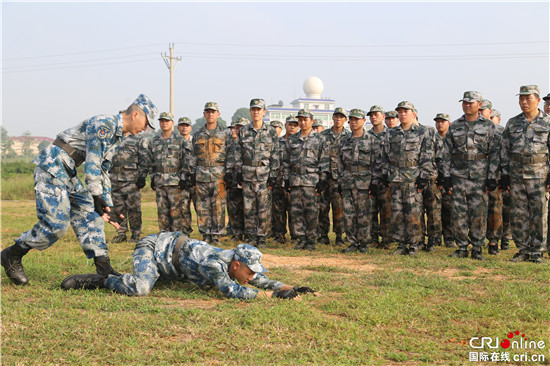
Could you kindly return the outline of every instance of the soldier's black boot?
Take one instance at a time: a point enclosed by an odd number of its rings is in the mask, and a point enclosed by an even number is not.
[[[117,276],[118,276],[122,275],[116,271],[112,268],[110,264],[110,260],[108,256],[102,256],[98,257],[94,257],[94,263],[96,267],[96,272],[100,275],[106,277],[110,274]]]
[[[453,248],[456,247],[455,243],[453,238],[444,238],[444,243],[445,247],[449,248]]]
[[[368,251],[367,243],[366,242],[362,242],[359,246],[358,249],[360,253],[367,253]]]
[[[419,250],[420,244],[410,244],[408,249],[408,253],[406,253],[410,256],[415,256],[417,255]]]
[[[212,235],[211,238],[211,244],[214,246],[219,246],[220,244],[220,236],[218,235]]]
[[[520,251],[521,252],[516,253],[510,261],[515,262],[521,262],[528,261],[530,257],[528,254]]]
[[[402,242],[398,242],[398,246],[397,249],[392,252],[393,255],[408,255],[408,250],[406,244]]]
[[[127,240],[126,234],[119,233],[109,242],[112,243],[117,243],[126,242]]]
[[[501,250],[506,250],[510,249],[509,239],[505,238],[502,238],[501,241]]]
[[[434,250],[435,242],[435,238],[433,237],[429,237],[426,245],[424,245],[422,249],[425,251],[430,252]]]
[[[316,248],[314,239],[312,240],[307,240],[306,244],[304,249],[312,251],[314,251]]]
[[[467,248],[460,248],[453,253],[454,254],[449,255],[449,257],[454,258],[467,258],[468,256],[468,252]]]
[[[203,241],[208,242],[206,243],[211,244],[212,240],[212,236],[210,235],[203,235]]]
[[[317,241],[320,244],[326,244],[326,245],[330,244],[330,240],[328,236],[326,235],[320,235]]]
[[[530,256],[529,261],[535,263],[542,263],[543,261],[542,253],[538,253],[534,254],[530,254]]]
[[[485,260],[485,259],[482,255],[482,249],[479,247],[473,247],[471,251],[471,257],[472,259],[481,260]]]
[[[305,239],[306,238],[298,238],[297,241],[297,243],[294,248],[296,250],[304,249],[306,244]]]
[[[499,254],[498,245],[497,243],[489,243],[488,248],[488,254],[491,255],[495,255]]]
[[[19,244],[15,244],[1,251],[1,264],[4,268],[7,276],[15,285],[24,285],[28,284],[29,280],[24,271],[22,263],[22,257],[27,254],[30,249],[23,249]]]
[[[387,250],[391,249],[390,248],[391,239],[387,238],[383,238],[381,242],[377,248]]]
[[[78,274],[69,276],[61,283],[61,287],[63,290],[76,289],[85,289],[90,290],[98,288],[105,288],[105,281],[106,277],[98,274]]]
[[[343,238],[342,240],[342,235],[336,235],[335,244],[337,246],[344,246],[345,244]]]
[[[342,253],[348,253],[353,252],[359,250],[359,249],[358,245],[354,244],[351,244],[346,248],[342,250]]]
[[[261,249],[266,248],[267,248],[266,241],[266,237],[261,237],[259,236],[257,240],[257,248]]]
[[[132,235],[129,241],[131,243],[135,243],[139,242],[140,238],[140,234],[138,233],[132,233]]]

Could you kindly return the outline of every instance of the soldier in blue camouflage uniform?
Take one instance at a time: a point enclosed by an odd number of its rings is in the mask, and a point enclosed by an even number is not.
[[[104,221],[113,223],[118,229],[119,218],[111,200],[111,186],[108,173],[114,156],[124,134],[130,133],[134,135],[144,131],[154,118],[158,110],[149,98],[141,94],[127,110],[116,115],[98,115],[84,121],[76,126],[59,133],[54,143],[39,153],[33,162],[37,165],[34,172],[36,204],[38,221],[31,230],[22,233],[12,246],[1,251],[1,263],[11,281],[17,285],[25,285],[29,282],[22,264],[22,257],[32,249],[44,250],[48,248],[63,236],[71,224],[87,258],[94,258],[97,272],[104,275],[115,273],[110,264],[104,230]],[[76,168],[84,163],[86,188],[78,178]]]
[[[377,148],[378,143],[374,135],[365,131],[364,126],[366,119],[365,111],[358,109],[351,109],[349,116],[349,121],[351,133],[341,138],[338,160],[338,178],[339,190],[343,195],[343,207],[347,239],[351,244],[342,252],[346,253],[358,250],[362,253],[367,253],[367,245],[371,239],[372,204],[371,191],[375,191],[379,183],[380,175],[381,151]]]
[[[110,178],[112,186],[112,196],[113,206],[119,208],[119,213],[123,214],[125,218],[117,231],[117,235],[110,242],[115,243],[125,242],[127,239],[128,223],[131,231],[131,235],[130,242],[138,243],[141,233],[142,225],[141,194],[140,190],[145,184],[145,178],[140,179],[139,174],[139,167],[144,163],[145,157],[145,146],[142,133],[134,136],[130,135],[124,137],[114,158],[110,173]]]
[[[277,131],[262,121],[266,112],[264,99],[251,99],[250,106],[251,124],[241,128],[236,143],[234,173],[232,177],[238,184],[242,184],[243,190],[245,237],[250,244],[261,248],[266,246],[266,238],[270,231],[271,221],[271,194],[270,189],[276,185],[276,180],[280,164]]]
[[[502,171],[502,188],[510,191],[511,199],[512,234],[519,251],[511,260],[515,262],[530,261],[537,263],[542,262],[542,251],[547,239],[548,192],[550,188],[549,163],[548,158],[550,150],[550,116],[543,112],[537,107],[540,102],[540,88],[536,85],[520,86],[519,103],[522,113],[509,120],[502,135],[501,163]]]
[[[285,239],[287,228],[287,219],[288,221],[288,225],[291,236],[291,240],[295,240],[293,227],[294,223],[290,216],[290,194],[284,185],[284,181],[282,164],[280,164],[279,172],[277,174],[277,178],[275,186],[272,190],[272,231],[276,242],[285,243]],[[282,163],[286,148],[287,142],[290,136],[299,132],[299,127],[297,119],[293,116],[287,116],[285,124],[285,135],[279,138],[279,154],[280,160]]]
[[[155,191],[157,207],[159,230],[164,231],[181,231],[183,227],[182,212],[182,198],[180,190],[183,190],[184,164],[181,151],[183,140],[179,132],[174,130],[174,118],[172,114],[167,112],[160,113],[159,122],[161,131],[157,134],[153,136],[149,142],[145,166],[151,176],[151,188]],[[147,174],[143,173],[140,175],[144,176]]]
[[[294,223],[294,234],[299,241],[294,249],[302,249],[315,250],[315,241],[319,216],[318,195],[326,189],[329,170],[329,163],[328,150],[325,139],[319,134],[312,130],[313,116],[309,110],[300,109],[297,116],[301,131],[291,136],[287,142],[283,163],[283,170],[285,185],[290,192],[291,216]]]
[[[441,229],[445,246],[450,248],[455,247],[453,234],[452,231],[452,222],[451,218],[452,212],[452,195],[444,190],[442,186],[443,182],[443,168],[442,163],[444,144],[444,139],[449,128],[451,122],[449,114],[443,113],[438,113],[434,119],[437,131],[434,150],[437,150],[435,160],[438,173],[438,178],[436,183],[441,195],[440,205]]]
[[[247,300],[261,297],[298,298],[298,293],[315,292],[308,287],[293,287],[268,278],[265,274],[267,271],[261,262],[262,254],[258,249],[247,244],[240,244],[234,249],[225,250],[211,246],[205,242],[189,238],[178,232],[163,232],[142,238],[133,252],[133,273],[106,277],[94,274],[72,275],[66,278],[61,285],[63,290],[107,288],[117,293],[132,296],[145,296],[150,292],[157,280],[169,280],[195,284],[202,289],[217,287],[225,297]],[[274,291],[260,291],[243,286],[247,284]]]
[[[499,160],[500,141],[495,133],[495,124],[478,113],[482,103],[482,97],[480,93],[475,91],[466,91],[461,101],[464,115],[452,123],[445,137],[443,165],[444,180],[443,185],[447,192],[451,192],[453,199],[452,217],[453,225],[453,233],[458,249],[451,257],[464,258],[468,256],[468,246],[472,244],[471,259],[483,260],[482,248],[485,244],[485,239],[487,223],[488,197],[487,193],[496,189]]]
[[[199,129],[193,136],[193,154],[186,158],[186,187],[196,189],[197,200],[196,204],[199,230],[206,242],[218,245],[220,236],[224,234],[225,230],[226,190],[227,185],[224,181],[226,172],[233,168],[233,160],[230,147],[233,141],[229,129],[223,127],[218,121],[220,115],[218,103],[214,102],[206,102],[203,114],[206,120],[206,125]]]
[[[319,243],[330,244],[328,234],[330,227],[329,213],[332,204],[333,231],[336,235],[335,245],[345,245],[342,236],[344,229],[344,217],[342,197],[338,191],[338,161],[340,150],[340,144],[341,140],[349,136],[350,132],[344,129],[344,125],[348,118],[347,111],[339,106],[334,110],[332,118],[333,122],[332,128],[322,131],[321,134],[325,139],[329,150],[330,168],[328,177],[327,188],[320,196],[320,205],[319,230],[320,234]]]
[[[383,152],[382,185],[390,186],[391,216],[391,224],[394,238],[398,243],[398,247],[394,253],[404,255],[416,255],[418,251],[418,246],[423,238],[421,225],[422,191],[427,185],[435,169],[433,157],[433,138],[424,126],[416,124],[416,111],[414,105],[408,101],[402,101],[396,107],[401,125],[388,130]]]
[[[385,112],[385,117],[384,122],[386,125],[387,129],[393,128],[398,126],[399,124],[398,114],[397,111],[391,110],[393,111],[389,111]]]
[[[196,197],[194,189],[185,189],[188,187],[179,187],[181,192],[181,197],[182,201],[181,206],[182,210],[181,213],[182,227],[181,232],[188,236],[189,236],[192,231],[192,224],[191,203],[192,201],[196,208]],[[182,152],[181,160],[185,166],[186,156],[192,155],[192,138],[191,134],[192,128],[192,124],[189,117],[179,117],[177,128],[182,138],[181,154]]]
[[[242,240],[244,235],[244,213],[243,192],[242,183],[238,183],[236,179],[231,181],[231,185],[227,187],[227,207],[229,219],[229,226],[233,240]],[[244,126],[250,124],[250,121],[245,118],[241,117],[232,122],[230,127],[233,139],[230,155],[234,155],[234,151],[237,143],[239,130]]]
[[[391,216],[390,197],[390,193],[389,189],[384,189],[386,186],[380,185],[377,190],[372,191],[372,207],[371,234],[370,243],[374,244],[376,248],[385,249],[389,249],[391,241],[391,233],[390,222]],[[382,155],[387,133],[387,129],[384,125],[385,113],[384,109],[378,105],[372,106],[367,114],[373,127],[367,132],[374,137],[376,142],[375,146],[376,152],[377,165],[382,165]],[[378,237],[382,238],[381,242]]]

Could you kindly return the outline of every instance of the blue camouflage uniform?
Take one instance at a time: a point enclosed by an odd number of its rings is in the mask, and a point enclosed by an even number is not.
[[[237,259],[234,249],[224,250],[195,239],[187,239],[182,243],[177,269],[173,263],[173,253],[178,239],[182,234],[178,232],[162,232],[158,234],[150,235],[140,240],[133,253],[133,273],[119,276],[109,275],[104,286],[120,294],[141,296],[148,294],[158,279],[171,280],[194,283],[202,289],[216,287],[227,297],[242,299],[254,299],[259,291],[241,285],[229,276],[228,270],[233,259]],[[278,281],[271,280],[261,273],[257,273],[250,284],[262,289],[279,290],[284,284]]]

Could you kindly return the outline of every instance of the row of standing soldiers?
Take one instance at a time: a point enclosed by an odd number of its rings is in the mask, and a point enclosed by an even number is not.
[[[163,112],[159,118],[161,131],[149,139],[139,135],[124,139],[111,171],[114,206],[124,205],[132,233],[131,241],[137,241],[141,233],[140,189],[144,187],[146,175],[151,175],[151,188],[156,192],[159,230],[191,233],[191,201],[195,204],[199,231],[205,241],[216,245],[225,231],[226,201],[229,218],[229,229],[235,240],[243,239],[258,247],[264,247],[270,234],[277,242],[284,242],[288,224],[291,239],[296,241],[295,249],[315,249],[316,242],[329,243],[329,213],[332,205],[332,221],[337,245],[344,245],[343,232],[348,242],[344,252],[366,252],[369,245],[389,249],[391,242],[398,242],[396,254],[415,255],[420,248],[429,251],[439,244],[458,248],[452,257],[467,257],[470,244],[472,259],[482,259],[481,250],[488,240],[489,254],[498,254],[498,242],[506,250],[512,237],[519,250],[512,260],[540,262],[546,245],[547,215],[547,186],[550,119],[538,106],[540,91],[536,85],[520,87],[520,106],[524,112],[509,120],[506,129],[499,125],[500,115],[478,92],[468,91],[461,100],[465,115],[452,123],[448,114],[441,113],[436,116],[436,129],[418,124],[416,107],[409,101],[400,102],[395,110],[387,112],[375,105],[367,113],[360,109],[335,108],[332,127],[319,133],[314,129],[314,114],[304,109],[282,122],[263,123],[266,105],[262,99],[253,99],[250,104],[251,122],[241,117],[227,129],[218,124],[219,106],[213,102],[206,103],[204,110],[206,125],[191,136],[191,120],[186,117],[180,118],[175,132],[173,115]],[[535,98],[535,111],[525,110],[521,99]],[[126,224],[122,226],[113,242],[126,240]],[[373,128],[367,131],[363,128],[368,116]],[[344,128],[347,121],[351,132]]]

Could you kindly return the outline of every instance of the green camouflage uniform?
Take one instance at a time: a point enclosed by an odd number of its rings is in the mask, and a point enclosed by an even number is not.
[[[282,164],[280,164],[277,174],[277,181],[275,186],[272,190],[272,232],[275,238],[282,240],[286,234],[287,230],[287,222],[288,220],[289,230],[291,234],[294,232],[293,227],[293,220],[290,219],[290,195],[284,186],[284,181]],[[279,138],[279,157],[281,162],[282,162],[287,143],[287,139],[284,137],[291,137],[286,135]]]
[[[498,244],[498,242],[501,238],[503,234],[503,198],[502,193],[498,188],[493,191],[488,193],[488,215],[486,237],[489,241],[490,245],[492,243]],[[497,135],[499,140],[501,139],[504,127],[499,125],[495,125],[495,135]],[[498,178],[500,178],[500,171],[498,171]]]
[[[436,181],[438,174],[438,163],[442,154],[443,142],[441,138],[435,136],[439,136],[434,127],[426,127],[434,143],[434,156],[433,156],[436,167],[426,187],[422,192],[423,200],[422,219],[421,221],[425,230],[423,231],[428,238],[428,244],[427,248],[433,247],[435,245],[440,245],[442,233],[441,214],[441,205],[442,195],[440,189],[436,186]],[[426,220],[424,220],[424,212],[426,216]]]
[[[113,204],[125,218],[117,231],[118,234],[125,236],[128,229],[128,222],[134,240],[139,238],[141,234],[142,224],[141,197],[141,193],[136,184],[138,178],[140,165],[143,165],[146,160],[146,144],[142,135],[128,135],[123,138],[118,151],[114,156],[110,173],[110,177],[112,189],[111,193]]]
[[[153,181],[154,179],[158,217],[159,231],[183,231],[182,208],[182,197],[178,185],[183,176],[182,144],[183,139],[177,130],[172,132],[171,136],[167,138],[163,138],[160,131],[150,139],[146,157],[146,166],[149,167],[149,172]]]
[[[441,186],[440,192],[441,196],[440,207],[441,229],[445,245],[448,247],[454,247],[454,238],[452,228],[452,195],[445,191]],[[436,132],[435,146],[436,154],[435,160],[438,171],[443,177],[443,168],[442,163],[444,144],[444,139]]]
[[[329,161],[328,150],[325,139],[318,133],[312,130],[307,137],[302,137],[300,132],[289,137],[287,143],[283,162],[284,178],[289,180],[291,190],[290,192],[291,216],[294,223],[293,234],[299,242],[309,248],[314,248],[319,215],[318,197],[314,188],[321,179],[326,179],[329,172]]]
[[[181,205],[182,209],[181,213],[182,223],[182,228],[181,232],[187,236],[189,236],[192,231],[192,225],[191,202],[192,202],[196,209],[196,193],[194,189],[185,189],[181,191],[182,203]],[[190,139],[186,141],[186,140],[182,138],[182,161],[184,165],[184,175],[185,177],[186,164],[187,156],[192,156],[192,136],[190,136]]]
[[[533,259],[540,256],[547,239],[547,218],[548,196],[546,189],[548,171],[548,158],[550,147],[550,116],[539,110],[539,114],[532,122],[528,121],[523,113],[512,118],[508,121],[502,136],[501,162],[502,174],[510,176],[511,215],[512,235],[520,254],[529,255]]]
[[[242,185],[237,183],[235,179],[234,179],[230,187],[227,187],[227,207],[229,226],[228,230],[233,237],[239,240],[241,240],[244,234],[244,215],[243,192]],[[236,142],[233,140],[228,148],[229,155],[233,157],[236,146]]]

